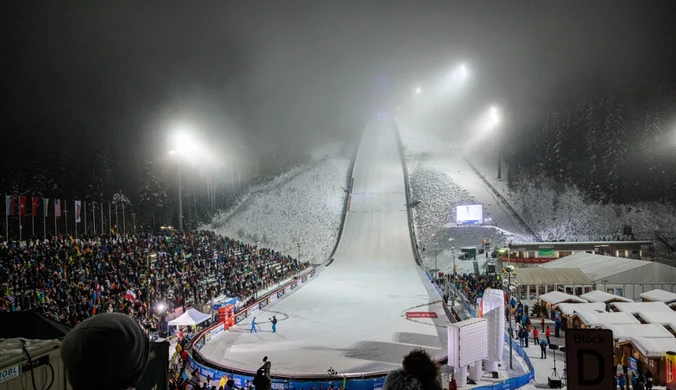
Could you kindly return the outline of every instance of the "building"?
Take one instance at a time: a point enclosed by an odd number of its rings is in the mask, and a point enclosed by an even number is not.
[[[566,269],[577,268],[592,281],[593,290],[600,290],[615,295],[635,300],[639,300],[642,293],[657,289],[661,289],[670,292],[676,292],[676,267],[669,266],[661,263],[608,256],[603,256],[581,252],[540,265],[539,268],[548,269]],[[564,292],[576,295],[581,295],[591,291],[584,291],[578,294],[581,289],[566,287]],[[517,269],[516,273],[522,272],[522,269]]]
[[[539,264],[579,253],[584,253],[610,256],[642,260],[651,260],[654,252],[654,243],[651,241],[591,241],[587,242],[535,242],[513,243],[511,247],[512,253],[509,260],[516,263]],[[502,261],[508,261],[504,257]]]
[[[529,303],[538,299],[543,299],[547,294],[557,292],[563,296],[564,294],[579,299],[571,302],[587,302],[578,296],[593,290],[593,283],[579,268],[563,268],[551,269],[536,267],[538,268],[517,268],[513,274],[517,285],[515,293],[516,297],[523,302]],[[547,302],[553,305],[561,302]]]

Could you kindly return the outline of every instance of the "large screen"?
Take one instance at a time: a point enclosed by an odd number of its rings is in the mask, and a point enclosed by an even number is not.
[[[480,205],[469,205],[457,206],[456,211],[456,224],[483,224],[483,206],[479,204]]]

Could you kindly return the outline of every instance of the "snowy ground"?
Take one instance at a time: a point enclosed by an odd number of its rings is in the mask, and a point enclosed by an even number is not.
[[[408,232],[404,179],[395,135],[387,121],[373,123],[366,131],[355,165],[353,190],[344,232],[334,261],[317,275],[316,280],[266,309],[280,318],[278,333],[271,333],[265,325],[263,333],[248,333],[250,323],[244,323],[218,336],[201,350],[205,357],[223,364],[243,369],[255,368],[265,354],[272,360],[272,374],[325,374],[329,366],[341,373],[387,371],[400,366],[402,357],[413,348],[422,347],[438,359],[446,356],[446,326],[449,322],[444,313],[440,297],[414,258]],[[405,318],[406,311],[434,312],[438,318]]]
[[[252,243],[260,242],[262,246],[271,248],[296,257],[298,253],[297,242],[301,244],[301,260],[319,263],[327,260],[337,240],[346,194],[345,190],[348,180],[350,160],[344,157],[326,157],[310,166],[299,167],[276,178],[270,183],[255,189],[238,205],[228,212],[215,218],[211,228],[221,234]]]

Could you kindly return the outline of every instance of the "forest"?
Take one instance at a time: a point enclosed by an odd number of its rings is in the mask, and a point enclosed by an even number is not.
[[[622,82],[610,87],[586,87],[583,92],[559,97],[551,101],[532,101],[520,106],[502,144],[503,159],[509,167],[509,185],[513,188],[541,176],[549,177],[557,186],[575,186],[593,200],[608,203],[624,204],[641,201],[653,201],[668,203],[676,202],[676,77],[651,86]]]

